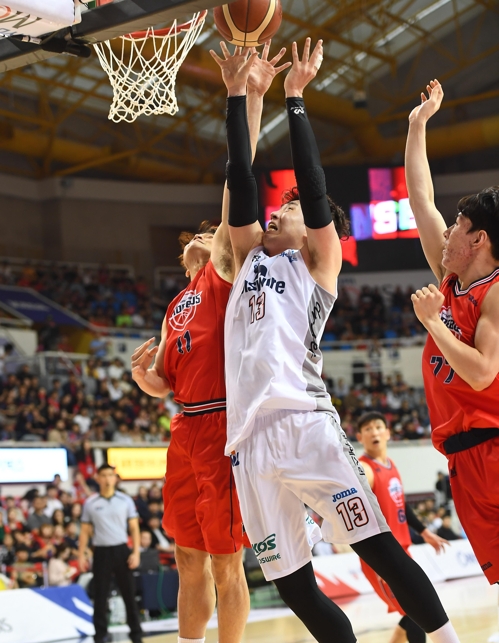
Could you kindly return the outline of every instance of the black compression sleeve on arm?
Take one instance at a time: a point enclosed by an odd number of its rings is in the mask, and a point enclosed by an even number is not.
[[[416,533],[421,534],[426,528],[424,524],[419,520],[410,506],[409,506],[406,501],[405,506],[405,512],[408,524]]]
[[[326,194],[326,184],[324,172],[321,163],[320,155],[316,140],[306,112],[305,104],[303,98],[287,98],[286,102],[289,124],[293,164],[295,172],[305,224],[308,228],[317,229],[329,225],[333,220]]]
[[[240,227],[253,224],[258,221],[258,194],[256,181],[252,171],[252,155],[249,128],[247,119],[246,102],[246,96],[236,96],[227,98],[226,124],[228,151],[228,161],[226,169],[227,186],[230,192],[229,209],[229,226]]]

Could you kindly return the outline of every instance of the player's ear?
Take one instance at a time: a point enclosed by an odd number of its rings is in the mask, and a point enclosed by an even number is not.
[[[389,441],[391,438],[391,430],[389,426],[385,425],[387,429],[388,433],[387,441]]]
[[[476,234],[476,235],[475,239],[473,243],[477,248],[480,247],[486,243],[489,238],[488,233],[484,230],[479,230]]]
[[[186,278],[190,279],[190,272],[187,268],[185,274]]]

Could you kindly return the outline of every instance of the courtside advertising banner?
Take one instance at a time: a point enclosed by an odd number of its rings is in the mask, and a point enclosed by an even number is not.
[[[68,587],[40,589],[21,589],[9,590],[0,592],[0,642],[5,643],[44,643],[65,640],[78,639],[88,636],[93,636],[95,632],[92,620],[93,608],[83,588],[78,585],[73,585]]]

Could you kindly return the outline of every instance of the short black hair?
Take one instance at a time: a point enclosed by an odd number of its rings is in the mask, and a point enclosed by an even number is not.
[[[113,465],[106,463],[101,465],[97,468],[97,473],[101,473],[103,471],[108,469],[113,471],[114,473],[116,469]]]
[[[370,411],[365,413],[360,416],[357,422],[357,431],[360,432],[363,426],[375,420],[381,420],[388,428],[388,424],[385,416],[381,413],[377,411]]]
[[[499,262],[499,186],[493,186],[483,190],[478,193],[461,198],[458,204],[458,212],[471,221],[471,226],[469,232],[484,230],[490,239],[492,255],[495,260]]]
[[[340,239],[348,239],[351,233],[350,222],[342,208],[333,201],[329,195],[326,195],[327,200],[330,208],[336,231]],[[283,205],[293,201],[300,201],[300,196],[299,191],[297,186],[295,186],[283,192],[281,199],[281,204]]]

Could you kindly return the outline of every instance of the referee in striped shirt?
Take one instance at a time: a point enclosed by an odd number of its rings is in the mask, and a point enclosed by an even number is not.
[[[79,565],[82,572],[87,570],[88,566],[85,554],[90,536],[92,537],[94,549],[93,567],[94,583],[94,609],[95,643],[104,643],[108,640],[107,631],[107,601],[112,577],[114,576],[126,606],[127,618],[132,643],[142,643],[142,633],[137,605],[135,599],[135,584],[132,570],[138,568],[140,561],[140,534],[137,510],[133,501],[127,494],[116,490],[117,477],[112,466],[106,464],[98,467],[97,478],[101,492],[92,495],[84,502],[79,542]],[[131,535],[133,546],[132,551],[127,547],[128,531]]]

